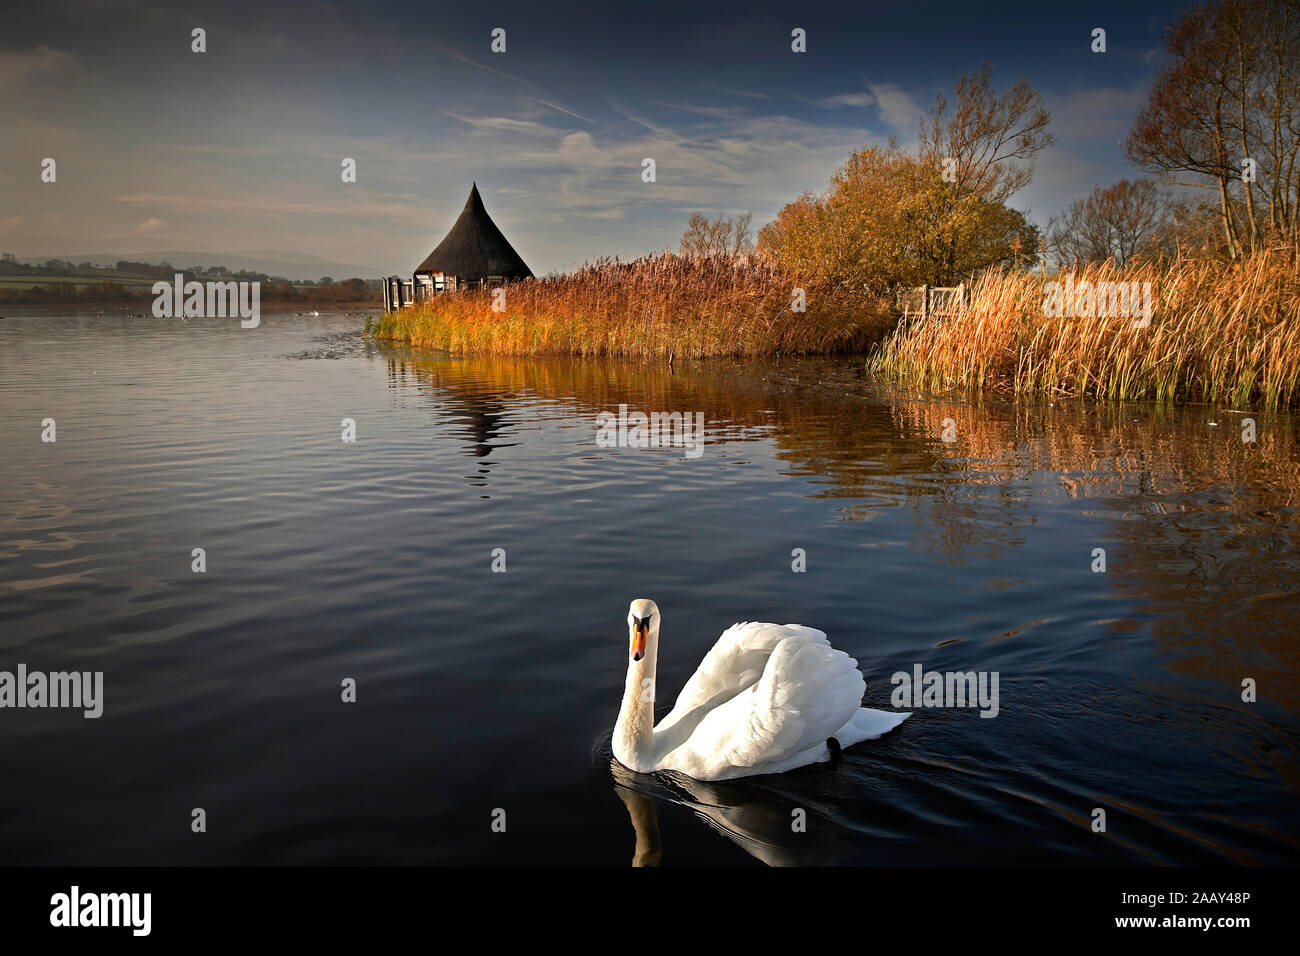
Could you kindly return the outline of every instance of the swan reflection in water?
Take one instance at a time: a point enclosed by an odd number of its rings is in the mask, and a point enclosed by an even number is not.
[[[699,781],[675,772],[640,774],[627,769],[611,756],[610,767],[616,793],[626,807],[636,837],[632,866],[659,866],[665,853],[658,815],[658,803],[681,805],[761,862],[771,866],[810,866],[853,862],[852,846],[843,839],[844,828],[833,819],[834,808],[797,791],[800,778],[807,774],[806,784],[827,771],[818,768],[792,775],[753,778],[717,783]],[[802,826],[796,826],[796,810],[804,810]]]

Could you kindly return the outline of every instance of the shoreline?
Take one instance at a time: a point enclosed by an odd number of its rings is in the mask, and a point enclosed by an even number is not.
[[[44,311],[64,311],[73,310],[99,312],[106,314],[116,314],[125,313],[151,315],[152,300],[144,302],[129,300],[103,300],[99,301],[40,302],[36,303],[0,303],[0,316],[8,314],[5,310]],[[364,313],[372,312],[383,313],[383,303],[376,301],[348,302],[321,304],[294,302],[272,301],[260,303],[260,310],[264,312],[283,313],[287,312],[308,314],[312,310],[323,314],[341,312]]]
[[[1300,272],[1289,250],[1267,250],[1230,263],[1191,257],[1126,266],[1089,265],[1063,273],[1011,270],[985,273],[973,284],[965,310],[936,319],[903,321],[888,298],[805,283],[775,266],[659,255],[631,263],[602,262],[560,279],[507,284],[500,305],[486,289],[447,293],[400,312],[386,313],[365,330],[378,340],[461,355],[639,358],[677,361],[823,355],[861,356],[868,369],[934,391],[986,390],[995,394],[1212,404],[1270,409],[1300,405]]]

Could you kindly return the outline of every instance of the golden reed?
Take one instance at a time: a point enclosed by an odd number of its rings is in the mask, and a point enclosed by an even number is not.
[[[491,290],[477,289],[447,294],[380,319],[373,333],[381,339],[444,350],[454,354],[607,356],[684,359],[864,351],[887,334],[894,320],[885,300],[801,281],[775,263],[716,256],[693,258],[663,253],[628,262],[602,258],[567,276],[512,283],[505,286],[505,311],[493,311]],[[804,289],[805,311],[795,311],[796,288]]]
[[[1092,310],[1069,309],[1066,315],[1052,315],[1046,284],[1066,277],[1018,272],[989,272],[976,283],[967,312],[959,316],[900,326],[868,363],[931,389],[990,387],[1009,391],[1123,400],[1136,399],[1203,401],[1240,406],[1256,401],[1268,408],[1295,404],[1300,394],[1300,274],[1294,249],[1264,251],[1232,264],[1195,258],[1117,269],[1110,265],[1088,265],[1072,272],[1073,283],[1151,283],[1154,309],[1148,325],[1130,315],[1080,315]]]

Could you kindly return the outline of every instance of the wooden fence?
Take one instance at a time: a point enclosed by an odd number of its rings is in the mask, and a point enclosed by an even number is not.
[[[906,290],[899,294],[898,303],[905,321],[925,320],[958,314],[966,309],[969,299],[969,290],[964,282],[955,287],[941,287],[924,285]]]

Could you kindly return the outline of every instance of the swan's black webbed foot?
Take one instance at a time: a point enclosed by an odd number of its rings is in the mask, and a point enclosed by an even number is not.
[[[838,741],[835,737],[829,737],[826,742],[828,750],[830,754],[830,758],[832,762],[838,761],[842,755],[842,749]]]

